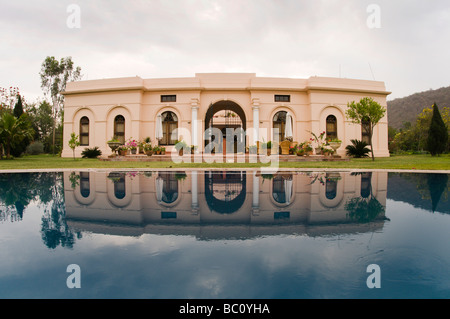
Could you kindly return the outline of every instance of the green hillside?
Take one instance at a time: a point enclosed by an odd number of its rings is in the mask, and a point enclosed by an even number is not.
[[[436,103],[441,110],[444,107],[450,107],[450,87],[446,87],[435,90],[430,90],[418,93],[402,98],[395,99],[387,102],[388,110],[388,116],[389,126],[399,129],[401,128],[404,122],[415,122],[418,114],[426,107],[431,107],[433,103]]]

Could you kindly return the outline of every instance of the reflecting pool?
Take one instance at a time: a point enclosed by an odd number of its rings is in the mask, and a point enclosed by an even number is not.
[[[449,175],[372,172],[280,172],[276,174],[265,174],[255,170],[243,171],[90,171],[0,174],[0,298],[104,298],[201,299],[205,298],[236,299],[372,298],[450,298],[450,222]],[[377,265],[380,271],[371,271],[369,265]],[[78,271],[72,272],[67,268],[76,264]]]

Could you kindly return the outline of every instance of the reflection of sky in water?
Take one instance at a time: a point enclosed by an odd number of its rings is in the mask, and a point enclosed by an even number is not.
[[[270,298],[450,298],[450,255],[448,247],[450,240],[450,218],[449,214],[435,213],[402,202],[386,199],[386,216],[389,220],[378,230],[346,234],[337,232],[316,237],[293,232],[284,235],[262,236],[240,239],[201,240],[191,235],[145,233],[138,237],[97,234],[84,231],[72,248],[58,246],[51,250],[42,242],[42,211],[33,202],[27,207],[23,220],[14,223],[3,221],[0,225],[0,298]],[[73,263],[80,265],[82,273],[81,289],[67,289],[66,284],[66,266]],[[382,285],[381,289],[368,289],[366,285],[366,267],[370,264],[380,264]]]

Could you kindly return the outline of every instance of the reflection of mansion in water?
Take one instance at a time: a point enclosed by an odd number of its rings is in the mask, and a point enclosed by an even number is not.
[[[255,171],[242,171],[213,172],[193,171],[188,173],[171,171],[159,172],[81,172],[77,174],[64,173],[66,216],[69,225],[80,230],[108,234],[138,236],[145,233],[154,234],[191,235],[203,238],[240,238],[261,235],[296,233],[305,233],[313,236],[318,235],[372,231],[383,226],[387,192],[387,173],[373,172],[359,174],[339,173],[328,173],[282,172],[272,175],[265,175]],[[349,210],[349,203],[369,201],[371,197],[379,204],[380,210],[370,222],[363,222]]]

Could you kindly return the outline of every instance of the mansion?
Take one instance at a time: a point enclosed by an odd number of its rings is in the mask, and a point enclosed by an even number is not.
[[[123,143],[130,139],[141,141],[149,137],[154,145],[165,146],[169,152],[178,141],[185,141],[187,145],[195,145],[201,153],[213,139],[205,133],[211,128],[223,133],[224,140],[230,130],[242,129],[240,138],[246,147],[262,142],[286,140],[286,120],[291,121],[292,140],[300,143],[311,140],[312,133],[318,135],[326,131],[326,138],[337,138],[343,142],[336,155],[345,156],[345,147],[354,139],[367,140],[361,125],[353,124],[345,115],[348,103],[369,96],[387,109],[386,98],[389,94],[383,82],[340,78],[314,77],[306,79],[259,77],[252,73],[198,73],[194,77],[147,79],[135,77],[68,82],[65,92],[63,149],[62,157],[72,157],[72,151],[68,145],[72,132],[79,136],[81,146],[76,148],[75,155],[79,157],[85,148],[99,147],[105,157],[113,153],[106,143],[114,137]],[[377,125],[373,133],[374,154],[378,157],[389,157],[387,114]],[[235,148],[225,150],[224,146],[219,149],[224,152],[240,152]],[[157,126],[162,127],[162,132],[157,132]],[[219,146],[225,145],[218,140]]]

